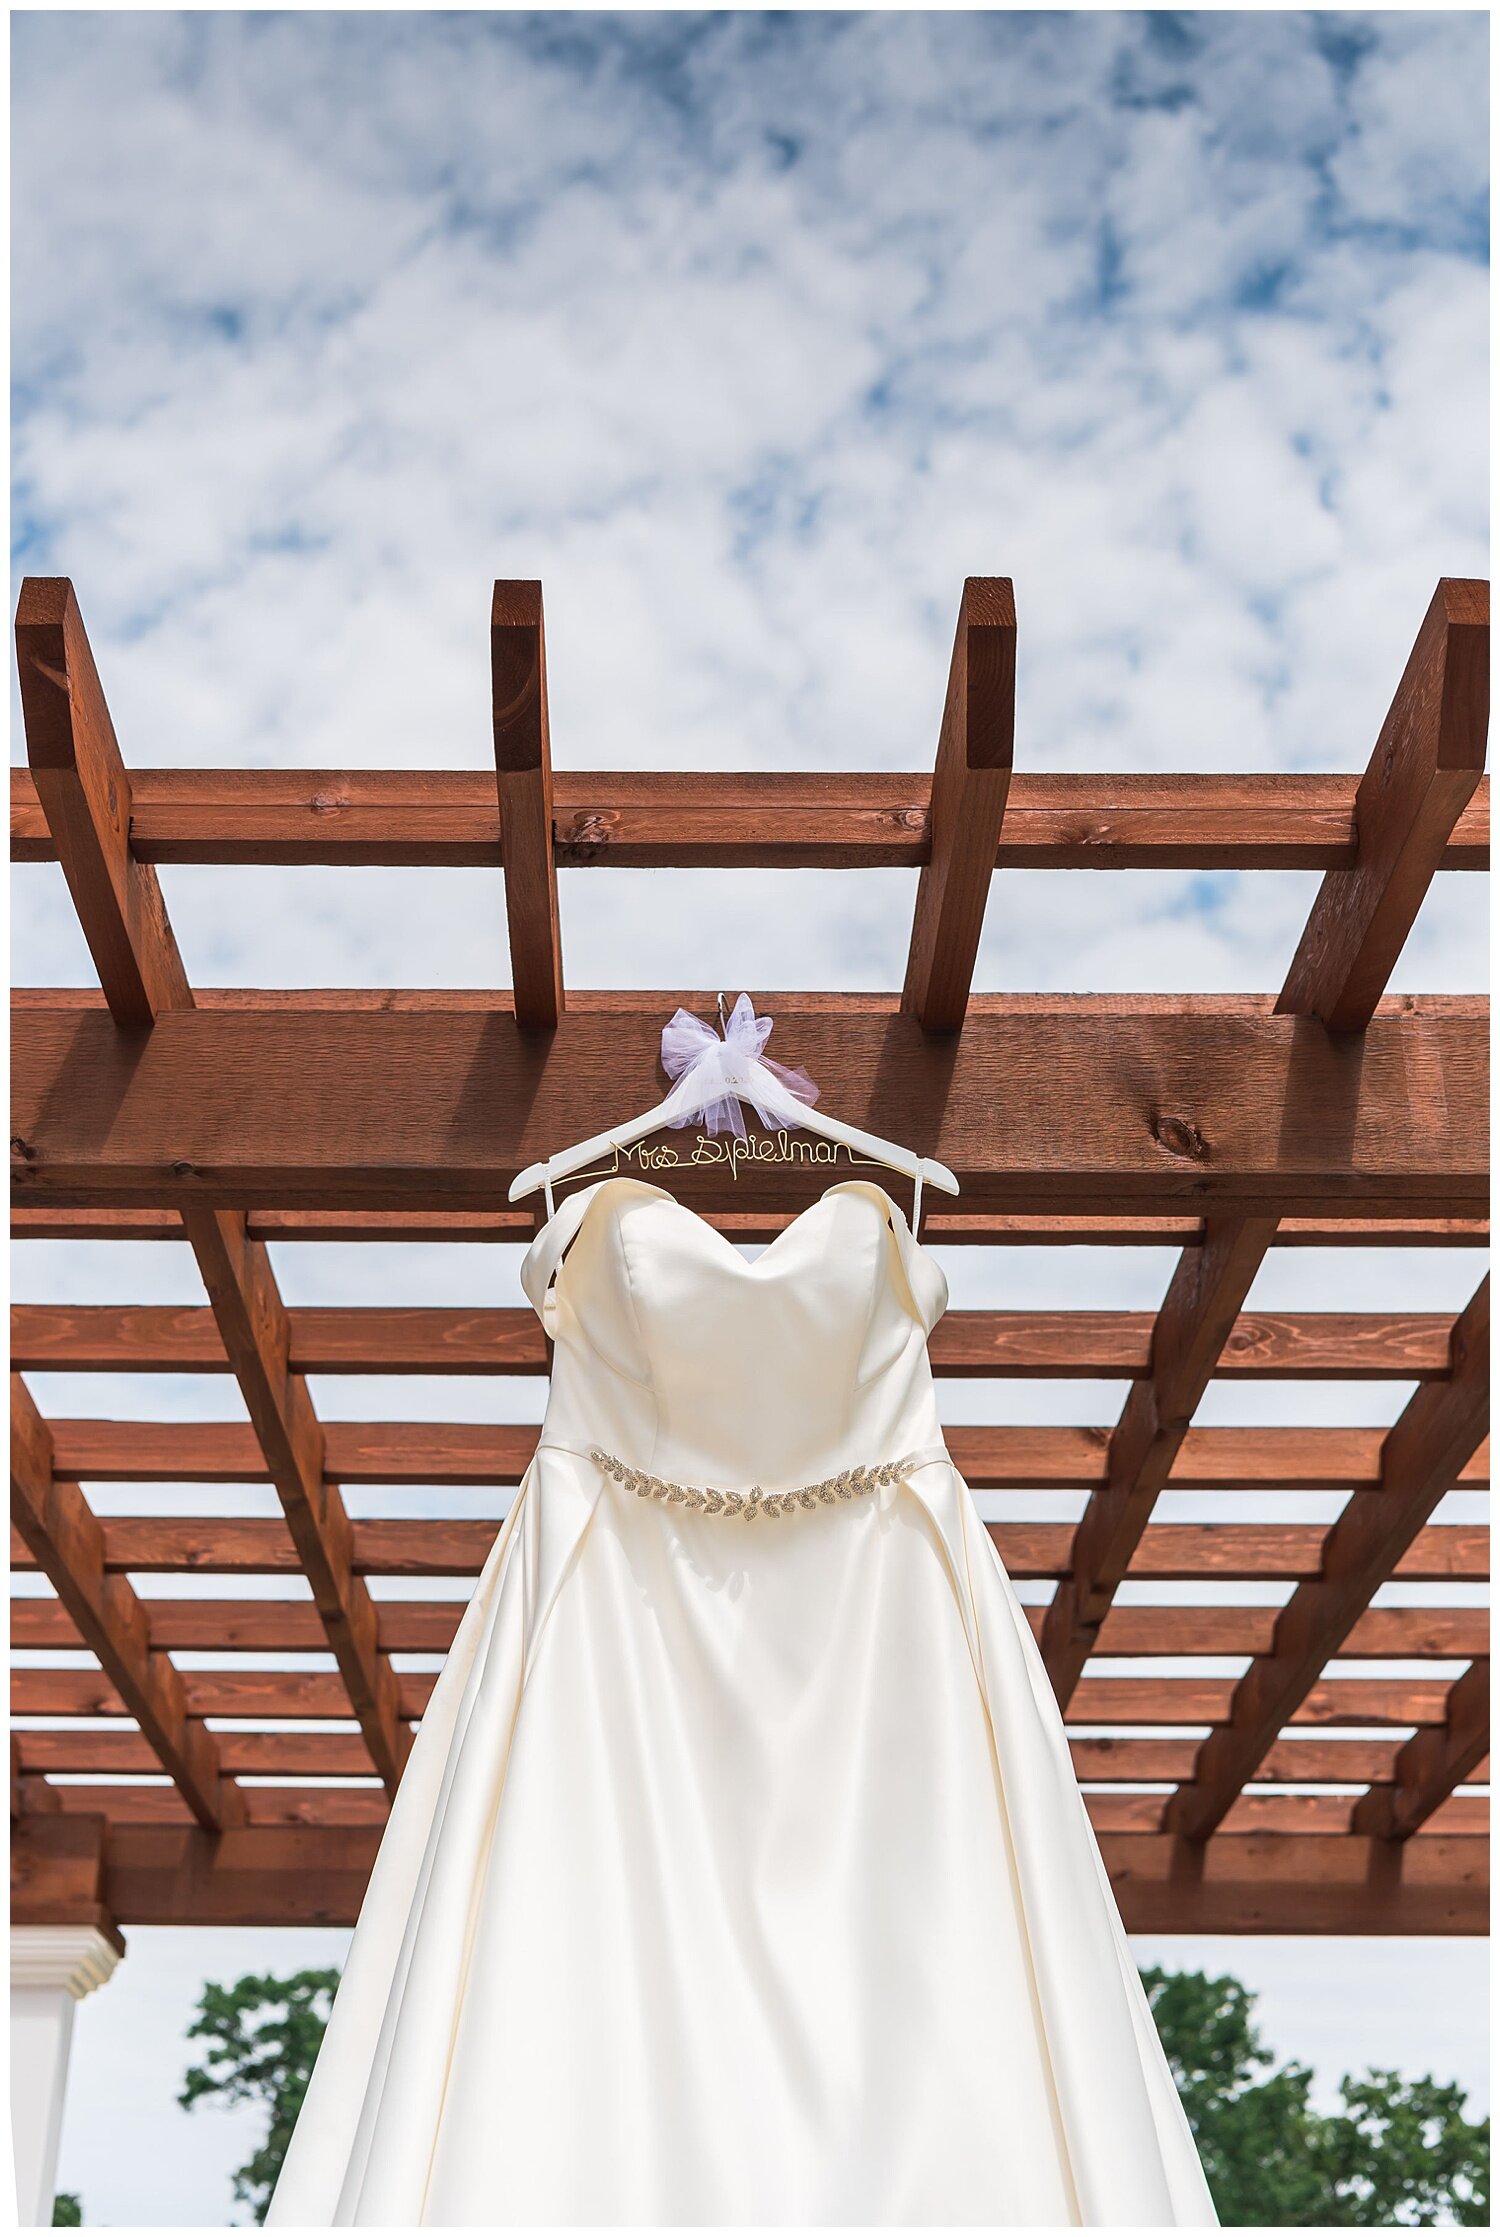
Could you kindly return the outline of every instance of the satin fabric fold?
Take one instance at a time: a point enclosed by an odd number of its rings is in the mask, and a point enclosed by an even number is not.
[[[975,2223],[1015,2226],[1211,2224],[1212,2206],[1123,1934],[1032,1633],[937,1427],[924,1339],[946,1298],[941,1276],[884,1192],[860,1182],[831,1191],[751,1266],[662,1192],[631,1181],[569,1201],[532,1249],[525,1286],[559,1343],[543,1440],[477,1586],[423,1720],[374,1871],[326,2038],[268,2218],[272,2224]],[[852,1459],[932,1454],[873,1497],[771,1522],[730,1521],[636,1499],[587,1460],[591,1439],[686,1481],[689,1462],[734,1485],[807,1462],[806,1481]]]

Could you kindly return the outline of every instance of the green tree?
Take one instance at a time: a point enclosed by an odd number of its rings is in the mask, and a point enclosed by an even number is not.
[[[1254,1997],[1235,1978],[1149,1968],[1142,1977],[1221,2219],[1226,2226],[1484,2226],[1488,2220],[1488,2122],[1469,2122],[1460,2088],[1379,2071],[1341,2081],[1341,2108],[1325,2116],[1312,2108],[1310,2070],[1292,2061],[1277,2066],[1253,2023]]]
[[[52,2220],[52,2226],[82,2227],[81,2197],[76,2193],[60,2193],[55,2196]]]
[[[206,1983],[189,2037],[207,2044],[203,2064],[188,2070],[178,2102],[188,2109],[201,2101],[265,2104],[270,2114],[265,2142],[234,2175],[235,2197],[252,2207],[257,2224],[263,2220],[304,2098],[340,1976],[336,1969],[307,1970],[287,1977],[246,1975],[230,1986]]]

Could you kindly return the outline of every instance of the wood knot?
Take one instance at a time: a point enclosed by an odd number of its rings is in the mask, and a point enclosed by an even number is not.
[[[34,1146],[21,1136],[14,1134],[11,1138],[11,1150],[13,1155],[24,1161],[33,1161],[38,1154]]]
[[[172,1162],[169,1168],[171,1175],[175,1178],[181,1179],[195,1177],[196,1169],[192,1162],[185,1160],[178,1160]]]
[[[910,806],[896,811],[894,821],[898,828],[921,832],[927,828],[929,811],[921,806]]]
[[[1171,1155],[1197,1162],[1205,1161],[1209,1154],[1207,1142],[1198,1128],[1189,1120],[1171,1113],[1157,1113],[1152,1122],[1151,1130],[1155,1139]]]
[[[312,812],[319,815],[335,814],[343,811],[348,805],[347,796],[332,791],[321,791],[312,795],[309,805]]]

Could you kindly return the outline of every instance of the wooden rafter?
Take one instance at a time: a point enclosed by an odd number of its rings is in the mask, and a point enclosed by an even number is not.
[[[649,771],[587,772],[563,769],[552,775],[554,850],[559,868],[920,869],[930,858],[931,773]],[[478,770],[135,769],[131,842],[138,860],[155,864],[498,868],[503,861],[495,782]],[[1275,772],[1240,774],[1047,773],[1018,769],[1012,775],[993,867],[1059,870],[1324,871],[1350,868],[1354,862],[1356,777]],[[12,771],[11,859],[29,864],[57,859],[29,771]],[[1442,854],[1444,871],[1481,871],[1489,865],[1489,781],[1483,778]]]
[[[191,1814],[205,1827],[214,1831],[241,1818],[240,1796],[222,1769],[212,1735],[187,1702],[185,1685],[166,1652],[153,1645],[146,1615],[129,1579],[105,1567],[101,1528],[76,1485],[54,1476],[48,1430],[20,1376],[11,1376],[11,1507],[13,1524],[49,1580],[125,1714],[134,1717],[160,1768],[171,1777]]]
[[[519,1025],[549,1029],[556,1025],[564,1003],[557,883],[553,843],[553,800],[541,583],[533,581],[496,581],[491,619],[492,710],[498,793],[499,832],[511,955],[514,1014]]]
[[[1318,1573],[1298,1587],[1278,1618],[1270,1652],[1256,1658],[1236,1685],[1228,1718],[1202,1745],[1193,1778],[1174,1795],[1169,1821],[1174,1831],[1200,1842],[1218,1827],[1283,1726],[1295,1717],[1333,1652],[1409,1549],[1485,1434],[1488,1426],[1489,1291],[1487,1278],[1454,1327],[1451,1377],[1418,1390],[1384,1439],[1379,1481],[1373,1489],[1354,1492],[1328,1534]]]
[[[113,1517],[103,1520],[105,1566],[110,1569],[203,1576],[301,1573],[295,1543],[282,1519],[266,1517],[163,1518]],[[1320,1525],[1191,1523],[1148,1525],[1130,1571],[1135,1582],[1301,1581],[1318,1576],[1325,1533]],[[357,1576],[476,1577],[493,1543],[496,1525],[492,1520],[425,1516],[422,1520],[375,1519],[352,1524],[352,1565]],[[1393,1572],[1404,1583],[1484,1582],[1490,1573],[1487,1533],[1478,1525],[1430,1525],[1418,1535]],[[1069,1524],[996,1523],[987,1526],[1010,1575],[1018,1580],[1056,1579],[1066,1572],[1074,1532]],[[12,1545],[12,1563],[19,1571],[36,1566],[23,1545]]]
[[[790,997],[778,1004],[793,1053],[850,1123],[874,1125],[899,1106],[904,1130],[954,1169],[977,1209],[1060,1213],[1192,1211],[1196,1214],[1480,1217],[1487,1211],[1487,1137],[1482,1099],[1488,1032],[1482,1003],[1393,1004],[1355,1045],[1235,1000],[1166,1008],[1145,998],[976,1001],[960,1038],[932,1038],[888,1002],[841,1012]],[[647,1102],[659,1086],[648,1041],[671,998],[638,995],[608,1010],[573,1002],[553,1035],[526,1035],[497,1011],[284,1005],[164,1013],[143,1048],[127,1047],[104,1013],[59,1003],[13,1010],[13,1178],[21,1203],[359,1208],[489,1208],[524,1164],[583,1134],[602,1108]],[[670,1177],[688,1200],[737,1209],[788,1209],[847,1168],[753,1165],[735,1182],[684,1164]]]
[[[300,1374],[544,1375],[545,1341],[534,1314],[527,1308],[291,1308],[287,1313],[290,1366]],[[1214,1371],[1220,1379],[1358,1380],[1428,1379],[1447,1373],[1451,1319],[1438,1313],[1242,1313],[1232,1326]],[[1155,1316],[1140,1312],[952,1310],[941,1320],[928,1345],[933,1372],[940,1377],[1102,1378],[1148,1372]],[[228,1356],[211,1310],[190,1307],[18,1305],[11,1310],[11,1357],[16,1370],[164,1373],[225,1372]]]
[[[178,952],[154,870],[136,861],[130,846],[130,785],[70,582],[27,579],[18,608],[17,638],[28,746],[43,806],[110,1011],[110,1034],[127,1064],[142,1053],[141,1035],[193,1014],[193,993]],[[284,1309],[264,1245],[248,1241],[243,1214],[194,1206],[183,1211],[184,1233],[195,1254],[230,1363],[242,1388],[260,1458],[256,1471],[275,1483],[354,1708],[381,1773],[394,1792],[411,1735],[395,1715],[393,1675],[375,1647],[375,1617],[367,1589],[348,1567],[348,1522],[337,1488],[323,1482],[321,1434],[303,1379],[288,1370]]]
[[[1356,797],[1357,861],[1353,869],[1328,872],[1276,1006],[1279,1014],[1320,1018],[1329,1029],[1367,1029],[1450,837],[1475,788],[1484,759],[1488,714],[1488,586],[1440,583]],[[1208,1223],[1203,1247],[1183,1253],[1161,1308],[1147,1373],[1133,1385],[1110,1443],[1108,1474],[1080,1521],[1070,1572],[1054,1599],[1043,1634],[1043,1655],[1059,1699],[1065,1703],[1082,1674],[1102,1622],[1152,1512],[1276,1231],[1276,1221],[1242,1216]]]
[[[1284,1011],[1319,1017],[1332,1032],[1359,1031],[1372,1017],[1457,824],[1479,783],[1485,757],[1489,704],[1488,584],[1445,578],[1437,587],[1355,799],[1356,861],[1326,875],[1277,1006]]]
[[[919,878],[902,1003],[928,1033],[953,1033],[963,1026],[1010,782],[1014,751],[1016,620],[1012,583],[1005,578],[970,578],[964,585],[928,808],[929,854]]]
[[[145,1606],[154,1643],[169,1649],[274,1652],[316,1651],[325,1643],[319,1616],[309,1602],[285,1600],[225,1600],[197,1598],[148,1601]],[[1115,1605],[1095,1651],[1105,1657],[1247,1656],[1269,1651],[1278,1610],[1271,1606]],[[1337,1651],[1358,1659],[1467,1660],[1488,1651],[1488,1613],[1483,1608],[1403,1606],[1367,1610]],[[378,1643],[387,1652],[445,1652],[451,1646],[464,1602],[398,1600],[378,1603]],[[79,1644],[78,1633],[61,1602],[37,1598],[12,1604],[12,1642],[19,1648],[68,1648]],[[1034,1606],[1025,1611],[1038,1633],[1045,1610]],[[1190,1770],[1196,1744],[1185,1743],[1184,1777]]]
[[[252,1414],[251,1423],[57,1419],[51,1425],[57,1470],[82,1482],[280,1482],[292,1467],[280,1448],[296,1446],[298,1478],[315,1484],[319,1457],[327,1484],[488,1486],[517,1483],[531,1461],[539,1431],[534,1425],[479,1423],[317,1423],[308,1401],[294,1393],[273,1407],[268,1386],[287,1374],[268,1337],[252,1359],[243,1331],[230,1344]],[[1378,1486],[1382,1477],[1382,1433],[1377,1429],[1278,1426],[1259,1429],[1188,1428],[1178,1440],[1166,1482],[1178,1490],[1333,1490]],[[1103,1428],[1050,1425],[953,1426],[945,1439],[956,1465],[975,1489],[1058,1491],[1099,1488],[1106,1482],[1111,1438]],[[1488,1448],[1481,1441],[1467,1457],[1453,1484],[1482,1489],[1488,1482]],[[276,1327],[247,1273],[242,1278],[253,1305]]]
[[[1477,1658],[1450,1689],[1442,1724],[1418,1730],[1399,1752],[1388,1778],[1377,1784],[1357,1803],[1351,1821],[1354,1832],[1405,1841],[1422,1828],[1464,1782],[1475,1778],[1489,1751],[1489,1659]]]
[[[1210,1845],[1196,1871],[1183,1872],[1179,1844],[1162,1834],[1105,1834],[1100,1844],[1129,1932],[1483,1934],[1487,1921],[1487,1842],[1429,1833],[1397,1850],[1352,1835],[1228,1835]],[[94,1879],[125,1924],[350,1924],[357,1916],[379,1839],[380,1827],[245,1827],[213,1840],[192,1828],[120,1825],[112,1828],[106,1853],[94,1848]],[[72,1894],[57,1858],[76,1826],[96,1822],[63,1817],[21,1822],[13,1838],[13,1855],[32,1916]]]

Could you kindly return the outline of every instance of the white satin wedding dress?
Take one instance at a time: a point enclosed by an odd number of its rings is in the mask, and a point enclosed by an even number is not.
[[[833,1186],[753,1262],[662,1189],[616,1177],[566,1201],[530,1247],[522,1280],[556,1347],[540,1445],[461,1622],[395,1799],[328,2029],[268,2218],[274,2224],[766,2223],[1212,2224],[1215,2215],[1074,1779],[1061,1721],[1025,1618],[941,1437],[925,1343],[946,1302],[946,1282],[884,1190],[859,1179]],[[668,1482],[770,1497],[770,1512],[709,1512],[660,1495]],[[776,1496],[862,1465],[898,1461],[894,1481],[841,1487],[778,1512]]]

